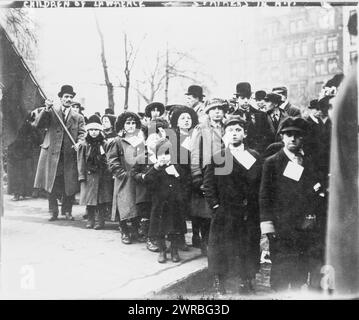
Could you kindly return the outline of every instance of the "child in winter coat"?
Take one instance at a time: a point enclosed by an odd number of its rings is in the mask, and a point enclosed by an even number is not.
[[[180,258],[178,253],[178,249],[181,243],[181,238],[185,231],[185,215],[183,203],[186,199],[186,190],[190,186],[190,182],[182,167],[177,164],[171,164],[172,144],[166,139],[161,139],[156,144],[156,161],[147,171],[142,173],[142,178],[145,183],[149,185],[149,189],[151,193],[152,202],[149,233],[149,237],[157,240],[160,251],[158,259],[159,264],[167,261],[165,240],[166,236],[171,243],[171,258],[173,262],[179,262]]]
[[[97,230],[104,227],[104,219],[106,208],[112,201],[113,180],[109,171],[108,171],[105,151],[106,149],[106,144],[102,130],[102,126],[100,118],[96,115],[94,115],[89,118],[89,122],[86,126],[87,134],[85,139],[79,147],[77,155],[78,161],[78,165],[79,181],[81,185],[80,201],[80,205],[86,205],[87,216],[88,218],[86,228],[93,228]]]

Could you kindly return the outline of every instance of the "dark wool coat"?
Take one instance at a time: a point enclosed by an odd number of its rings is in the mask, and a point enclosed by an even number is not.
[[[149,237],[157,237],[172,234],[182,234],[186,233],[185,216],[185,208],[183,204],[186,200],[186,191],[190,186],[190,182],[187,175],[183,171],[182,167],[178,165],[174,165],[174,166],[179,174],[179,177],[167,174],[164,167],[157,170],[152,166],[150,170],[144,175],[144,181],[148,184],[151,195],[152,203],[150,228],[149,233]]]
[[[34,179],[36,171],[36,167],[40,149],[40,145],[42,141],[42,135],[40,131],[32,126],[28,120],[26,119],[23,125],[19,130],[16,138],[14,142],[8,146],[8,159],[7,163],[8,185],[8,193],[10,194],[15,193],[26,196],[30,196],[33,191]]]
[[[103,165],[95,172],[89,171],[86,165],[87,160],[92,150],[92,145],[85,141],[80,144],[77,156],[78,156],[78,174],[81,185],[80,201],[80,205],[84,205],[95,206],[99,204],[106,203],[111,203],[113,195],[113,181],[112,176],[107,167],[107,161],[105,152],[101,157]],[[106,142],[103,142],[101,145],[104,151],[106,150]]]
[[[221,150],[222,146],[222,137],[224,133],[223,128],[217,129],[213,128],[208,121],[204,123],[201,123],[194,128],[191,139],[190,155],[191,157],[191,174],[193,179],[200,177],[203,181],[204,172],[204,168],[211,163],[213,154]],[[192,189],[191,212],[191,216],[211,219],[211,210],[205,200],[203,192],[199,189]]]
[[[317,174],[313,171],[312,160],[306,155],[302,165],[304,168],[301,178],[298,182],[282,175],[288,163],[289,159],[282,149],[278,152],[264,161],[259,197],[261,222],[268,221],[272,221],[276,232],[280,239],[296,242],[299,239],[303,237],[302,225],[307,214],[315,214],[313,206],[315,194],[313,187],[318,181]],[[295,253],[300,249],[293,246],[286,249]]]
[[[63,169],[65,189],[65,193],[69,196],[78,193],[79,189],[77,163],[77,154],[72,145],[71,141],[60,124],[54,113],[55,112],[62,118],[61,108],[58,106],[51,109],[48,113],[45,109],[41,111],[38,117],[35,121],[35,126],[40,129],[43,128],[48,128],[43,142],[41,146],[41,150],[35,180],[34,187],[44,189],[48,192],[52,191],[57,171]],[[83,141],[85,135],[85,124],[83,116],[70,109],[65,124],[75,142]],[[63,162],[60,162],[61,149],[63,152]],[[58,168],[59,163],[63,163],[63,168]]]
[[[137,156],[143,152],[144,148],[144,143],[134,147],[125,139],[127,138],[116,137],[110,144],[107,154],[108,165],[111,172],[115,179],[112,208],[112,219],[114,222],[117,210],[119,214],[120,220],[125,220],[139,216],[138,215],[136,204],[136,186],[137,184],[134,178],[131,174],[131,168],[135,165]]]
[[[271,131],[267,119],[266,115],[263,111],[257,110],[254,107],[250,106],[248,112],[246,112],[242,109],[233,110],[230,114],[233,115],[238,115],[244,119],[248,123],[246,143],[248,147],[256,151],[261,154],[271,142]]]
[[[262,163],[258,153],[250,149],[245,149],[257,160],[249,170],[244,167],[234,158],[229,149],[226,149],[214,156],[212,164],[207,166],[205,170],[204,182],[205,196],[211,208],[219,203],[219,207],[213,211],[209,236],[208,253],[208,268],[211,273],[225,274],[231,269],[239,272],[240,276],[244,279],[254,278],[259,268],[260,244],[260,235],[259,212],[258,195],[261,175]]]
[[[289,102],[285,104],[283,108],[280,106],[282,110],[286,112],[288,116],[295,117],[301,117],[301,112],[299,108],[293,105],[288,101]]]
[[[275,126],[271,117],[270,113],[266,113],[266,117],[269,128],[270,129],[267,136],[267,141],[269,144],[265,147],[267,148],[270,144],[281,141],[280,135],[278,134],[277,133],[279,126],[280,123],[288,116],[287,112],[281,109],[279,109],[280,111],[280,117],[276,127]]]

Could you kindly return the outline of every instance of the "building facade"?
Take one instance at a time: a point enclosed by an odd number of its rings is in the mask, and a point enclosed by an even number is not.
[[[286,85],[289,90],[289,98],[292,103],[303,108],[307,106],[311,100],[317,97],[324,83],[338,73],[344,72],[343,42],[344,28],[347,32],[347,25],[344,21],[343,6],[325,8],[317,7],[296,7],[281,11],[277,10],[277,14],[263,18],[255,31],[252,43],[248,45],[242,53],[248,57],[246,66],[242,70],[249,73],[248,79],[252,80],[256,90],[262,89],[269,90],[276,86]],[[348,7],[349,12],[354,7]]]

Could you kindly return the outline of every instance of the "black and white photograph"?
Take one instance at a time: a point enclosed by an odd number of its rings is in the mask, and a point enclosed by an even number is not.
[[[357,23],[358,1],[156,1],[32,1],[0,1],[0,300],[138,300],[125,313],[129,315],[204,314],[230,314],[230,307],[221,304],[228,300],[350,300],[359,298],[359,228],[358,151]],[[210,309],[193,304],[188,310],[141,307],[141,301],[213,301]]]

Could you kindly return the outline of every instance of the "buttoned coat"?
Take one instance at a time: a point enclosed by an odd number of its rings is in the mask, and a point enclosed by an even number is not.
[[[101,144],[103,152],[102,159],[103,165],[95,172],[89,171],[86,165],[88,158],[91,153],[93,146],[86,141],[84,141],[80,144],[77,156],[78,156],[78,175],[79,181],[81,185],[80,200],[80,205],[88,205],[95,206],[99,204],[108,203],[112,203],[113,191],[113,181],[112,176],[108,169],[107,164],[107,160],[105,152],[107,148],[107,144],[105,141]]]
[[[231,268],[238,272],[243,279],[254,277],[259,268],[260,240],[259,206],[258,199],[262,165],[262,161],[259,155],[256,151],[250,149],[246,149],[256,160],[254,164],[248,170],[243,166],[234,158],[229,149],[226,149],[214,156],[212,164],[208,165],[205,169],[204,182],[204,188],[206,200],[211,208],[218,204],[218,208],[213,210],[209,237],[208,258],[208,265],[210,273],[226,274]]]
[[[43,189],[50,193],[52,191],[59,163],[61,151],[63,152],[64,175],[65,193],[69,196],[78,192],[79,188],[77,164],[77,153],[73,147],[70,139],[56,117],[55,112],[62,118],[61,106],[55,106],[49,111],[43,109],[35,120],[34,125],[40,129],[47,129],[44,140],[42,144],[35,178],[34,187]],[[70,108],[67,118],[64,122],[68,130],[75,142],[83,141],[85,134],[85,124],[84,117],[74,111]]]

